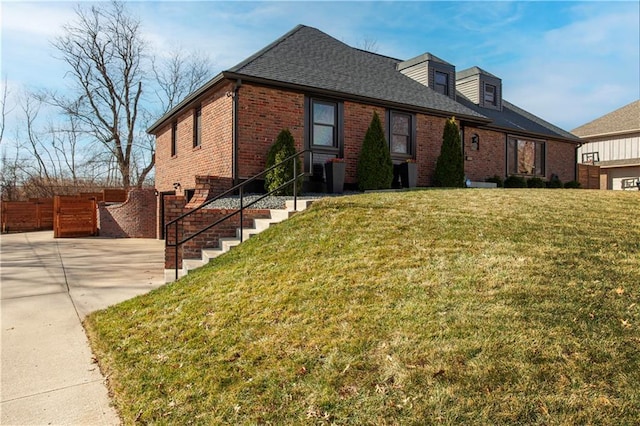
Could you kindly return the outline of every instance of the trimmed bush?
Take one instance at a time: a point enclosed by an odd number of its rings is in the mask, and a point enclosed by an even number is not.
[[[553,174],[551,178],[546,184],[547,188],[563,188],[563,185],[557,175]]]
[[[571,181],[569,181],[564,184],[564,188],[569,189],[577,189],[581,188],[581,183],[577,181],[573,180]]]
[[[435,186],[442,187],[465,187],[464,176],[464,171],[460,132],[454,117],[446,121],[443,133],[443,137],[440,156],[438,157],[435,170],[434,181]]]
[[[527,180],[527,187],[530,188],[546,188],[546,186],[545,181],[538,177],[534,177]]]
[[[288,157],[296,153],[294,138],[288,129],[284,129],[279,134],[267,154],[266,168],[269,168],[282,161]],[[265,176],[265,188],[267,192],[274,190],[280,186],[294,178],[294,171],[293,162],[291,160],[269,172]],[[290,185],[275,192],[276,195],[293,195],[293,182]],[[299,158],[295,158],[298,174],[302,173],[302,167]],[[297,192],[300,193],[302,186],[302,178],[298,178]]]
[[[393,166],[383,128],[378,114],[375,111],[372,120],[364,139],[357,166],[357,176],[359,189],[363,191],[367,190],[386,189],[390,188],[393,178]]]
[[[527,183],[524,177],[511,175],[506,179],[504,181],[504,187],[507,188],[527,188]]]
[[[492,177],[487,178],[486,177],[485,182],[494,183],[496,183],[497,187],[501,188],[504,187],[504,181],[500,176],[496,175],[495,175]]]

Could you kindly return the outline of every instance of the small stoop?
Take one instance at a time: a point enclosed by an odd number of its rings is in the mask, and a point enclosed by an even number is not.
[[[293,200],[286,200],[286,209],[274,209],[270,210],[270,218],[254,219],[254,228],[244,228],[243,231],[242,241],[247,240],[253,236],[267,229],[272,225],[283,221],[287,219],[297,212],[305,210],[312,204],[313,200],[297,199],[297,210],[294,209]],[[240,230],[238,227],[235,238],[220,238],[218,248],[207,248],[201,250],[202,256],[200,259],[183,259],[183,265],[182,269],[178,270],[178,277],[180,278],[188,274],[189,271],[196,269],[205,265],[212,259],[230,250],[241,243],[240,236]],[[165,269],[165,283],[173,282],[175,279],[175,269]]]

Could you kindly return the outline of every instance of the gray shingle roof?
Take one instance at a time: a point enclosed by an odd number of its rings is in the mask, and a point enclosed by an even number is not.
[[[460,80],[467,77],[474,75],[481,74],[496,78],[500,78],[491,73],[479,67],[475,66],[473,67],[467,68],[467,69],[456,72],[456,80]]]
[[[474,111],[398,72],[396,67],[400,60],[353,48],[334,38],[314,28],[299,25],[287,34],[241,63],[227,70],[231,73],[306,87],[311,90],[320,89],[350,95],[430,110],[461,117],[476,118],[485,121],[483,115]]]
[[[458,102],[484,115],[493,121],[487,126],[520,133],[529,133],[543,137],[556,138],[566,140],[580,141],[578,137],[526,111],[507,101],[503,97],[502,102],[502,111],[478,106],[458,92],[457,97]]]
[[[221,73],[186,98],[149,128],[150,134],[225,78],[241,78],[247,80],[267,81],[273,83],[305,88],[311,92],[326,91],[335,94],[402,106],[410,110],[425,110],[441,116],[451,115],[481,124],[491,122],[488,126],[510,131],[573,141],[579,141],[575,136],[503,100],[503,111],[479,107],[458,93],[457,102],[399,72],[397,68],[404,61],[354,48],[314,28],[300,25],[253,55],[228,70]],[[480,72],[495,77],[490,73],[478,67],[473,67],[456,74],[457,79]],[[447,63],[431,54],[426,54],[432,60]]]
[[[640,99],[627,105],[572,130],[573,134],[586,138],[592,136],[598,135],[615,134],[640,130]]]

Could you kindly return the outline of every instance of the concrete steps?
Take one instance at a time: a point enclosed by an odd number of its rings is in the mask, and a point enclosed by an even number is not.
[[[287,200],[285,209],[271,209],[269,218],[254,219],[254,228],[244,228],[242,231],[242,241],[247,240],[263,231],[267,229],[272,225],[283,221],[289,218],[297,212],[305,210],[312,204],[313,200],[297,199],[297,210],[295,210],[293,200]],[[206,248],[201,250],[201,259],[183,259],[183,265],[182,269],[178,270],[178,278],[185,276],[192,270],[199,268],[207,264],[211,260],[224,253],[241,244],[240,233],[240,227],[236,231],[236,237],[226,238],[220,238],[218,248]],[[165,269],[165,282],[168,283],[175,280],[175,269]]]

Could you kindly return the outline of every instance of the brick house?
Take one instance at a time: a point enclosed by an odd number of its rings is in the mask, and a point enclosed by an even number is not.
[[[456,72],[455,66],[429,53],[404,61],[354,48],[316,29],[300,25],[231,69],[219,74],[154,123],[147,131],[156,137],[156,189],[163,194],[190,195],[196,186],[195,176],[208,176],[207,180],[214,190],[225,189],[264,170],[268,149],[282,129],[288,128],[294,136],[298,150],[309,149],[313,151],[305,159],[305,170],[311,171],[314,164],[322,164],[331,157],[344,157],[346,164],[345,186],[355,186],[357,160],[364,136],[374,113],[378,113],[386,130],[391,155],[395,165],[412,158],[418,164],[417,186],[430,186],[439,152],[445,121],[454,115],[460,127],[464,143],[465,173],[471,181],[484,181],[487,177],[512,175],[537,176],[547,180],[554,174],[564,181],[575,180],[577,137],[502,99],[502,79],[478,67]]]

